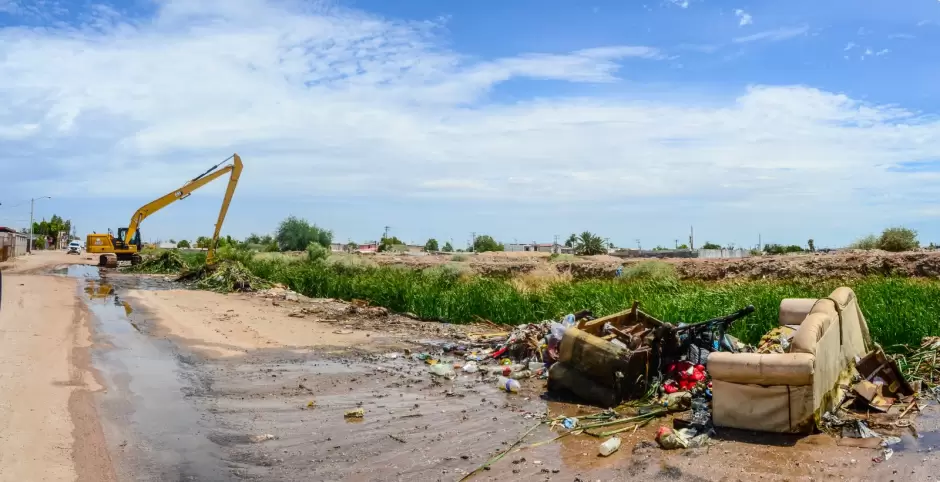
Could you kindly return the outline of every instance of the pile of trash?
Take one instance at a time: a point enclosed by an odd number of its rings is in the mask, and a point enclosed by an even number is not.
[[[890,358],[879,347],[865,356],[856,359],[855,366],[856,372],[850,388],[834,411],[823,414],[818,424],[820,429],[837,438],[839,445],[875,449],[879,451],[872,461],[879,463],[891,458],[897,445],[901,443],[900,435],[908,430],[916,436],[915,418],[927,402],[922,400],[924,395],[938,396],[936,390],[929,382],[938,370],[933,357],[940,344],[935,345],[940,339],[929,337],[924,339],[921,348],[905,355]],[[915,383],[909,383],[905,375],[905,371],[915,376]],[[902,371],[901,363],[908,369]],[[916,360],[916,365],[909,364]]]

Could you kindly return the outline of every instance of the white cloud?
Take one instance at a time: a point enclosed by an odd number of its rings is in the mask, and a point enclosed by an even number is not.
[[[890,49],[885,49],[887,48],[883,49],[882,49],[875,53],[876,56],[881,56],[886,55],[891,52]]]
[[[747,43],[759,41],[778,41],[785,40],[806,34],[810,28],[806,25],[799,27],[781,28],[760,32],[746,36],[734,38],[732,42],[739,43]]]
[[[667,3],[684,9],[689,7],[690,3],[689,0],[665,0]]]
[[[889,40],[890,39],[907,39],[905,40],[913,39],[916,37],[915,36],[911,34],[901,33],[897,33],[888,35]]]
[[[739,26],[744,26],[752,24],[753,22],[752,16],[741,9],[737,9],[733,11],[735,15],[739,20]]]
[[[853,48],[857,46],[858,45],[853,42],[848,42],[844,48],[844,51],[848,51],[853,49]]]
[[[138,23],[116,20],[107,28],[0,29],[0,150],[30,160],[31,180],[15,187],[30,192],[55,192],[62,196],[152,196],[237,150],[247,163],[238,196],[304,199],[312,196],[441,197],[526,200],[554,206],[577,200],[630,205],[645,201],[669,210],[685,200],[735,211],[747,204],[766,208],[763,218],[825,211],[826,216],[876,218],[896,201],[871,206],[874,193],[932,193],[935,180],[891,170],[900,163],[940,157],[940,120],[895,106],[876,105],[805,86],[753,86],[726,99],[676,97],[665,91],[650,97],[552,97],[496,103],[490,93],[509,79],[544,79],[586,83],[612,83],[664,55],[654,48],[631,46],[602,47],[561,54],[531,54],[487,60],[469,58],[444,47],[434,25],[394,22],[344,10],[302,11],[255,0],[207,3],[165,0],[156,18]],[[740,42],[780,40],[807,32],[805,28],[766,32]]]

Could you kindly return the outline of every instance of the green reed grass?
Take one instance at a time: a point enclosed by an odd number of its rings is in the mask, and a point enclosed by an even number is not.
[[[638,274],[620,279],[590,280],[553,283],[541,289],[518,291],[509,280],[467,275],[453,269],[434,269],[418,270],[394,266],[354,265],[339,263],[291,263],[275,259],[253,259],[246,265],[257,276],[284,285],[307,296],[365,300],[398,312],[410,312],[422,318],[458,323],[472,322],[478,317],[505,324],[517,324],[557,318],[567,313],[588,309],[601,316],[626,309],[637,299],[643,310],[658,318],[672,322],[694,322],[728,314],[749,304],[755,305],[756,313],[734,324],[731,333],[750,343],[756,343],[761,335],[776,325],[780,300],[790,297],[826,297],[838,286],[847,285],[857,293],[873,337],[885,347],[904,344],[917,345],[923,336],[940,334],[940,283],[928,280],[899,278],[869,277],[851,281],[813,280],[707,282],[678,280],[653,269],[649,275]]]

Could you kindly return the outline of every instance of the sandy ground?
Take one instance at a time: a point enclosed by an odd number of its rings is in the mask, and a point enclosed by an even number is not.
[[[45,276],[18,274],[62,261],[63,253],[45,253],[22,260],[3,273],[3,290],[0,308],[0,439],[0,480],[20,481],[31,480],[114,480],[94,406],[90,401],[91,393],[100,388],[90,370],[87,352],[90,345],[87,314],[77,296],[75,280]]]

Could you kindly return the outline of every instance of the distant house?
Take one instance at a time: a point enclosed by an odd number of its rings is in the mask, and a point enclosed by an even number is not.
[[[511,252],[543,252],[563,254],[571,254],[574,252],[573,248],[558,244],[552,243],[525,243],[523,244],[515,243],[504,244],[504,251]]]
[[[374,253],[378,252],[379,243],[374,241],[368,242],[358,245],[357,252],[362,253]]]

